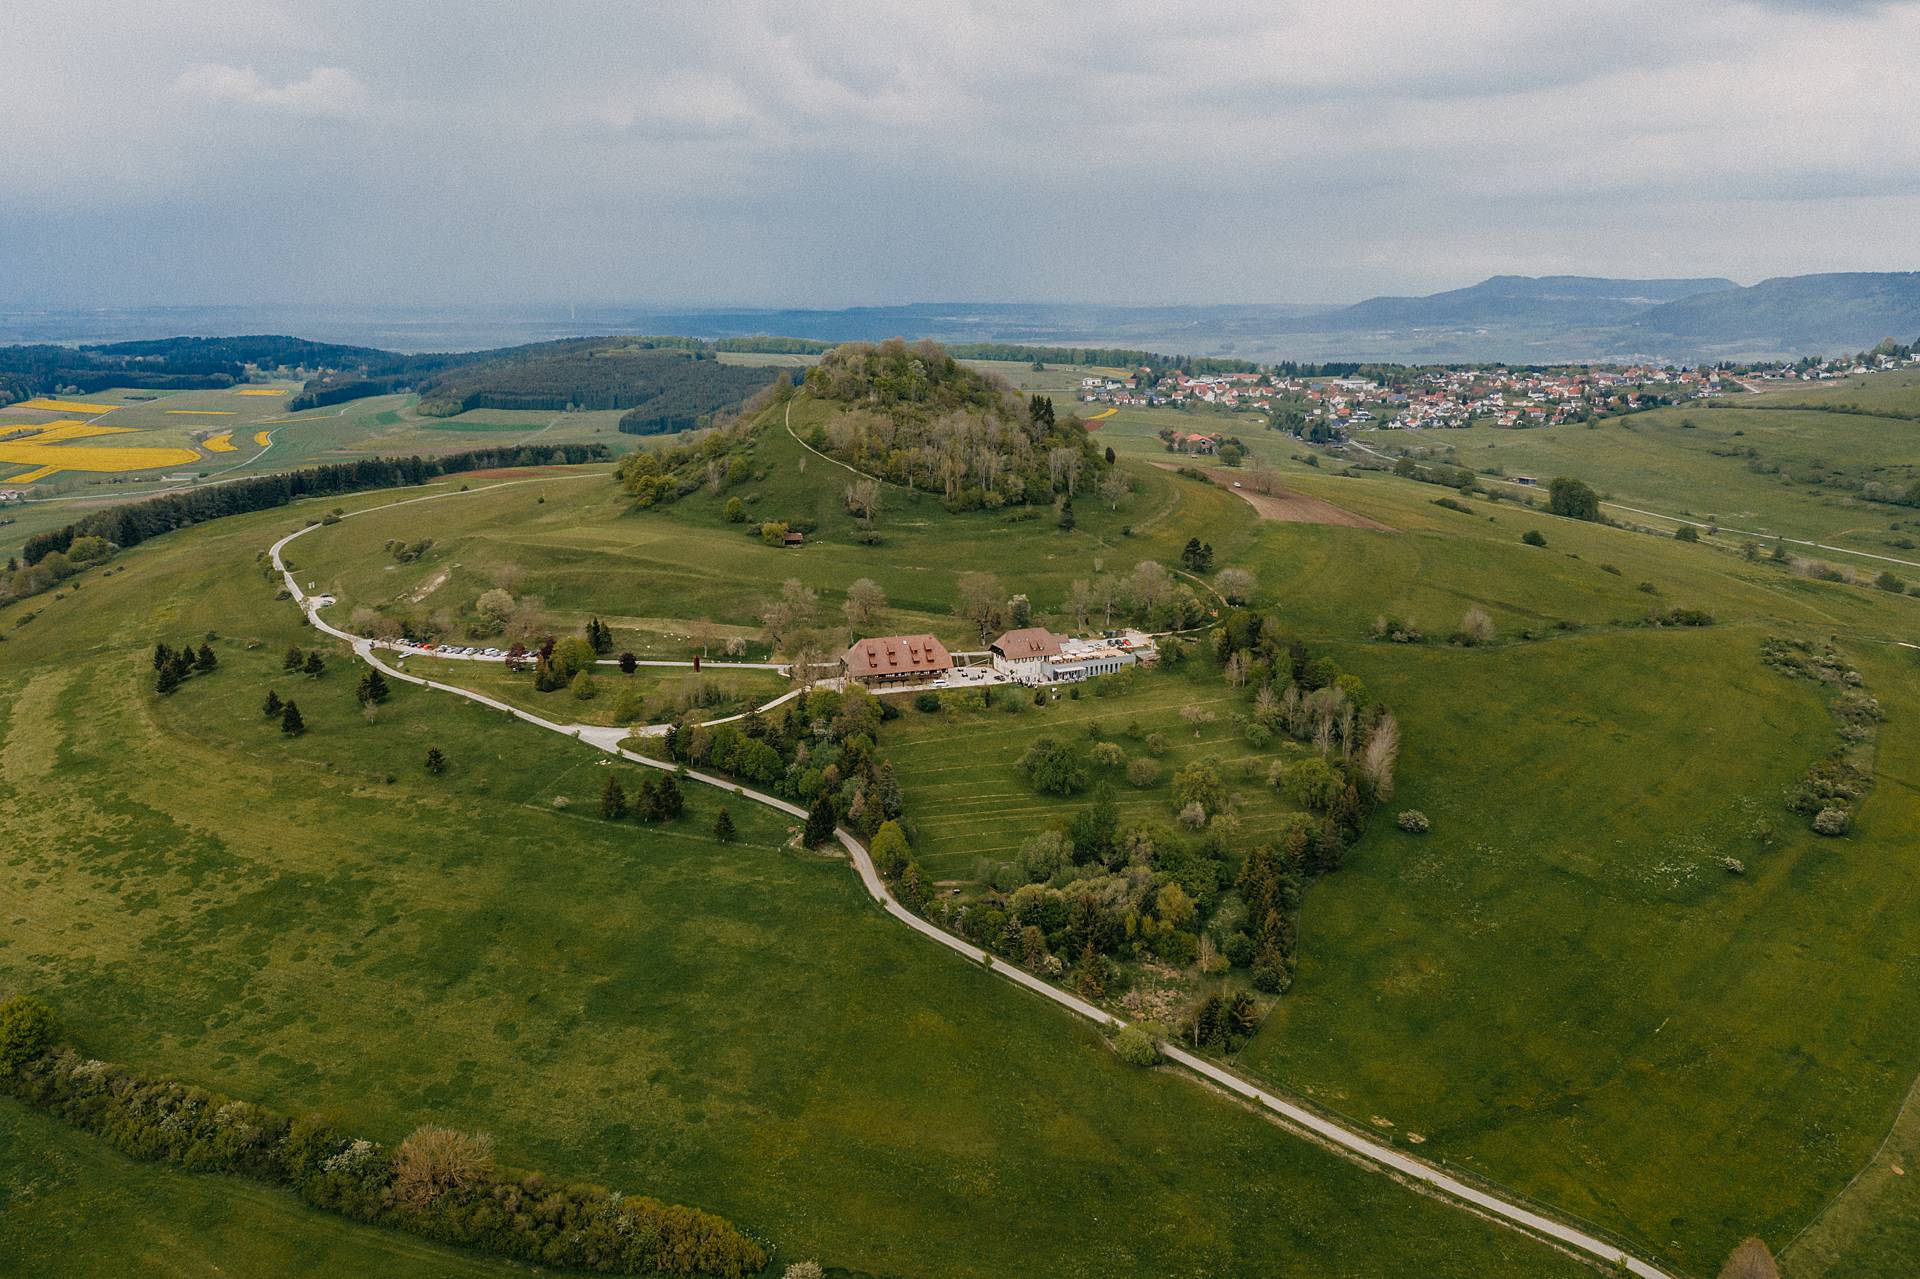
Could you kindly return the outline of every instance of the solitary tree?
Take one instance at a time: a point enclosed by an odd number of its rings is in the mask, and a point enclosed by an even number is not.
[[[607,820],[616,820],[626,815],[628,811],[628,800],[617,776],[609,774],[600,802],[600,815]]]
[[[439,747],[428,747],[425,757],[424,765],[426,770],[429,774],[437,776],[442,774],[446,769],[448,761]]]
[[[316,649],[307,653],[301,668],[309,678],[318,678],[325,672],[325,661],[320,651]]]
[[[356,699],[363,705],[374,705],[384,703],[390,695],[390,689],[381,672],[374,668],[369,668],[362,676],[356,688]]]
[[[1005,594],[997,575],[985,572],[972,572],[962,576],[958,583],[959,599],[955,612],[976,626],[982,639],[987,639],[1002,622]]]
[[[281,731],[287,736],[297,736],[305,732],[305,724],[295,701],[289,700],[283,703],[281,714]]]
[[[1599,500],[1594,490],[1584,482],[1574,478],[1561,476],[1552,480],[1549,487],[1549,509],[1553,514],[1586,521],[1597,521],[1601,519]]]
[[[618,660],[620,671],[625,675],[631,675],[636,672],[638,663],[637,655],[630,651],[621,652]]]
[[[867,627],[886,606],[886,598],[883,588],[870,578],[861,578],[852,583],[847,589],[843,611],[850,625],[857,629]]]
[[[267,718],[273,718],[281,715],[282,703],[276,690],[270,689],[267,694],[262,707],[263,716]]]
[[[729,808],[722,806],[719,811],[715,820],[713,833],[716,839],[724,843],[733,843],[737,838],[737,830]]]

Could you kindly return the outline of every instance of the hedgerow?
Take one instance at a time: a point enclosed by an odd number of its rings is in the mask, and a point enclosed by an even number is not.
[[[69,1045],[49,1043],[39,1002],[22,996],[0,1005],[8,1052],[0,1084],[20,1098],[105,1139],[126,1154],[195,1171],[227,1173],[289,1188],[309,1203],[357,1220],[540,1265],[616,1274],[695,1276],[741,1279],[765,1269],[768,1250],[721,1216],[698,1209],[494,1165],[489,1140],[423,1127],[395,1150],[345,1131],[319,1116],[292,1118],[264,1107],[177,1081],[148,1079],[125,1067],[87,1058]]]

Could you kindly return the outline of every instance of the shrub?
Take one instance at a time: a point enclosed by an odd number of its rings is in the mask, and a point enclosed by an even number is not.
[[[28,1062],[40,1056],[51,1046],[59,1031],[57,1018],[49,1006],[33,996],[15,996],[0,1004],[0,1079],[10,1078]]]
[[[1146,1067],[1157,1065],[1161,1059],[1158,1044],[1150,1033],[1135,1024],[1123,1028],[1115,1038],[1114,1045],[1116,1053],[1123,1061],[1135,1066]]]
[[[1477,646],[1489,643],[1494,639],[1496,634],[1493,622],[1485,610],[1475,607],[1469,609],[1463,616],[1459,629],[1452,638],[1455,642],[1465,646]]]
[[[1812,829],[1821,836],[1835,837],[1845,834],[1850,824],[1850,810],[1842,807],[1828,807],[1820,810],[1812,819]]]
[[[807,1260],[793,1263],[787,1266],[783,1274],[783,1279],[824,1279],[824,1273],[821,1266],[815,1261]]]
[[[1133,759],[1127,764],[1125,774],[1128,782],[1138,788],[1147,788],[1157,784],[1162,777],[1163,771],[1160,765],[1153,759],[1142,756]]]
[[[418,1212],[443,1195],[467,1191],[493,1172],[492,1137],[481,1133],[465,1133],[437,1126],[420,1126],[402,1142],[394,1158],[392,1184],[396,1198],[403,1205]]]
[[[1522,542],[1530,546],[1543,548],[1548,544],[1543,534],[1537,530],[1529,530],[1521,535]]]
[[[1424,834],[1430,830],[1430,818],[1421,810],[1408,809],[1399,813],[1395,822],[1401,830],[1409,833]]]
[[[937,692],[929,691],[921,691],[914,696],[913,704],[916,710],[926,713],[936,713],[941,709],[942,703],[940,696]]]
[[[1681,525],[1674,533],[1674,539],[1682,542],[1695,543],[1699,541],[1699,532],[1693,525]]]

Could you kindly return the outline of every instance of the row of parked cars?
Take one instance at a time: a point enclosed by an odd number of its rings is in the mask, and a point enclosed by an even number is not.
[[[507,651],[496,647],[481,647],[450,645],[441,645],[429,642],[415,642],[396,636],[382,638],[379,643],[400,652],[410,652],[436,656],[490,659],[505,659]]]

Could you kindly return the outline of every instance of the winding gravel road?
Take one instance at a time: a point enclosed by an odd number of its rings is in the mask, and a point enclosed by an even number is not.
[[[1317,1112],[1301,1102],[1269,1091],[1171,1042],[1161,1042],[1161,1052],[1170,1061],[1264,1109],[1295,1128],[1340,1149],[1382,1171],[1462,1203],[1494,1219],[1644,1279],[1678,1279],[1605,1240],[1478,1187]],[[381,659],[372,639],[337,628],[319,615],[331,597],[306,595],[284,563],[282,550],[293,541],[324,525],[313,523],[276,541],[270,549],[271,562],[313,628],[347,643],[361,660],[402,682],[445,692],[504,712],[533,725],[597,747],[636,765],[675,772],[679,767],[624,749],[618,744],[634,730],[559,723],[477,692],[414,675]],[[845,830],[835,830],[869,895],[890,915],[925,938],[1102,1027],[1117,1029],[1126,1024],[1122,1019],[1015,966],[1003,962],[908,910],[893,896],[862,845]],[[720,776],[688,770],[684,776],[804,821],[807,811],[791,803]],[[343,518],[535,481],[514,481],[411,498],[345,514]]]

